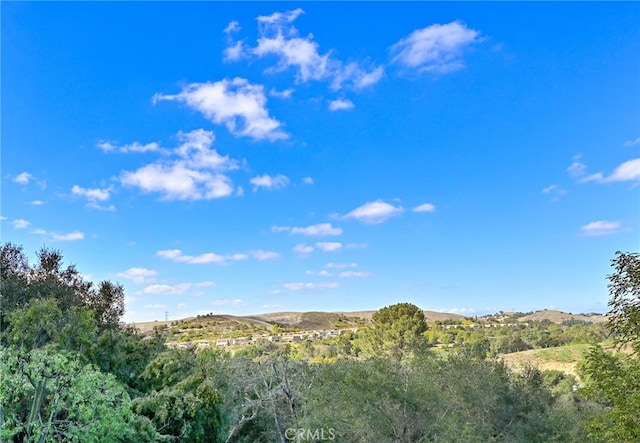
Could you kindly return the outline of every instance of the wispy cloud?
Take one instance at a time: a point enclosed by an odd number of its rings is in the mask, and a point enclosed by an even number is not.
[[[27,172],[22,172],[13,178],[12,180],[16,183],[24,185],[28,184],[34,177],[33,176],[33,175]]]
[[[267,101],[263,86],[249,83],[247,79],[239,78],[225,79],[216,82],[192,83],[184,87],[180,93],[172,95],[156,94],[153,98],[153,102],[164,101],[176,101],[184,103],[191,108],[199,112],[213,123],[225,125],[233,135],[258,139],[275,140],[289,137],[286,133],[282,131],[280,122],[270,116],[266,106]]]
[[[343,218],[350,219],[355,219],[366,223],[375,224],[382,223],[391,217],[399,215],[404,212],[404,208],[394,206],[381,200],[377,200],[375,201],[366,203],[344,215]]]
[[[576,178],[583,177],[586,173],[587,169],[586,164],[581,161],[581,155],[577,155],[573,157],[573,162],[567,167],[567,171],[570,176]]]
[[[110,211],[115,210],[115,205],[103,206],[98,203],[103,202],[110,198],[110,194],[114,187],[103,188],[105,189],[95,188],[92,189],[88,188],[84,188],[77,185],[74,185],[71,190],[73,195],[81,197],[87,199],[87,207],[95,209],[106,210]]]
[[[302,180],[303,183],[309,185],[315,184],[314,183],[314,181],[312,177],[304,177]]]
[[[355,107],[354,103],[350,100],[346,99],[338,99],[330,101],[328,103],[329,110],[333,111],[344,110],[349,110],[354,108]]]
[[[624,162],[615,169],[612,174],[608,176],[603,179],[604,182],[611,182],[634,181],[640,181],[640,158],[629,160]]]
[[[167,305],[161,304],[148,304],[144,305],[144,307],[150,309],[163,309],[167,308]]]
[[[290,183],[289,178],[281,174],[278,174],[274,176],[271,176],[267,174],[262,174],[264,175],[254,177],[249,180],[253,187],[254,192],[260,188],[264,188],[269,190],[273,190],[280,189],[285,187]]]
[[[339,242],[318,242],[314,244],[317,248],[325,252],[332,252],[337,251],[341,249],[343,245]]]
[[[436,208],[434,207],[436,206],[430,203],[423,203],[413,208],[412,211],[420,213],[425,212],[434,212]]]
[[[132,281],[136,284],[140,284],[152,281],[157,274],[157,271],[140,267],[133,267],[122,272],[115,274],[119,277],[127,279]]]
[[[134,142],[130,144],[126,145],[117,145],[111,142],[107,141],[100,141],[96,146],[106,152],[134,153],[160,152],[167,153],[168,151],[160,146],[157,142],[153,142],[145,144],[142,144],[138,142]]]
[[[335,227],[330,223],[323,223],[304,227],[272,226],[272,232],[289,232],[292,234],[300,234],[308,236],[336,236],[341,235],[343,231],[341,228]]]
[[[357,263],[338,263],[330,262],[325,265],[326,268],[333,269],[337,269],[354,268],[358,266]]]
[[[373,276],[373,274],[368,272],[356,271],[343,271],[338,274],[338,277],[343,278],[365,278]]]
[[[306,244],[296,244],[292,249],[293,251],[298,253],[301,254],[308,254],[314,251],[314,247]]]
[[[226,156],[222,156],[212,147],[215,139],[213,132],[200,129],[186,133],[180,132],[176,136],[182,143],[172,151],[173,158],[160,160],[146,165],[134,171],[123,171],[120,176],[120,182],[125,186],[136,187],[146,193],[159,193],[165,200],[207,200],[226,197],[233,194],[234,188],[231,179],[222,172],[238,169],[238,162]]]
[[[546,194],[552,196],[552,202],[556,202],[560,200],[560,197],[567,194],[567,191],[561,188],[557,185],[556,184],[552,184],[542,189],[541,193]]]
[[[623,182],[627,181],[636,182],[640,182],[640,158],[635,158],[624,162],[617,166],[611,174],[606,175],[602,172],[593,173],[587,175],[587,170],[586,165],[579,160],[575,160],[567,169],[570,175],[577,179],[580,183],[595,182],[600,183]]]
[[[291,282],[289,283],[285,283],[284,286],[287,290],[292,291],[310,291],[324,289],[335,289],[340,287],[339,283],[331,282],[322,283],[304,282]]]
[[[286,99],[290,98],[293,93],[294,91],[295,93],[295,89],[291,88],[289,88],[279,91],[272,88],[269,92],[269,95],[273,97],[284,99]]]
[[[31,200],[33,201],[29,202],[31,205],[36,206],[40,206],[45,204],[45,202],[41,200]]]
[[[263,250],[259,249],[261,250],[254,250],[249,252],[249,255],[253,258],[260,261],[268,260],[278,258],[280,257],[280,254],[276,252]]]
[[[183,294],[191,288],[192,284],[190,283],[183,283],[175,285],[159,284],[154,284],[150,285],[139,291],[135,294],[142,295],[176,295]]]
[[[155,254],[160,257],[168,260],[190,264],[224,264],[233,261],[241,261],[250,258],[261,261],[277,258],[281,256],[277,252],[267,251],[261,249],[249,251],[248,253],[239,253],[227,255],[222,255],[211,252],[193,256],[184,254],[180,249],[169,249],[167,250],[160,250]]]
[[[580,230],[581,234],[588,236],[599,236],[611,234],[618,232],[621,227],[620,221],[615,221],[601,220],[592,222],[591,222],[581,227]]]
[[[361,63],[356,62],[344,63],[332,56],[331,51],[320,53],[319,45],[314,39],[312,33],[301,37],[299,31],[291,24],[305,11],[299,9],[283,12],[278,12],[257,18],[259,36],[255,47],[250,47],[239,41],[229,40],[228,45],[224,52],[225,61],[256,58],[275,57],[276,65],[268,69],[267,72],[279,72],[291,69],[295,70],[295,78],[297,82],[302,83],[313,80],[318,81],[327,81],[334,90],[347,86],[356,89],[364,88],[380,81],[384,74],[383,66],[365,66]]]
[[[32,224],[28,221],[23,219],[17,219],[12,221],[12,224],[15,229],[25,229]]]
[[[323,269],[324,270],[318,271],[309,270],[305,271],[306,276],[307,275],[315,275],[325,277],[330,277],[334,276],[334,274],[328,271]]]
[[[465,49],[480,40],[480,32],[469,28],[463,23],[458,20],[447,24],[434,24],[415,31],[392,46],[391,50],[392,62],[404,67],[422,72],[426,71],[441,74],[461,69],[465,66],[462,56]]]
[[[83,232],[79,231],[72,231],[74,232],[66,233],[51,233],[51,236],[53,240],[60,241],[72,241],[83,240],[85,236]]]
[[[640,137],[639,137],[634,140],[629,140],[625,142],[624,141],[624,146],[631,146],[640,145]]]

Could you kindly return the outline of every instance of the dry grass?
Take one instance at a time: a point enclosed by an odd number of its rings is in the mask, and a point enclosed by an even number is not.
[[[605,322],[608,318],[604,315],[598,314],[591,315],[575,314],[554,310],[541,310],[529,315],[519,318],[519,322],[534,321],[539,321],[548,320],[554,323],[562,323],[563,321],[574,320],[578,320],[595,323]]]
[[[587,344],[577,344],[575,345],[568,345],[552,348],[530,350],[502,355],[501,357],[510,368],[517,372],[521,371],[524,367],[529,366],[537,367],[541,370],[557,370],[576,375],[576,365],[588,352],[591,346]]]

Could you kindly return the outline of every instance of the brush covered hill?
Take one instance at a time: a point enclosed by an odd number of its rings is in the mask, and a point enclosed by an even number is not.
[[[171,321],[161,321],[137,323],[133,326],[143,333],[150,333],[154,330],[160,330],[168,332],[172,335],[192,338],[208,336],[214,337],[235,337],[262,334],[271,331],[276,324],[281,330],[300,331],[328,330],[360,327],[370,323],[372,316],[376,311],[337,312],[321,312],[317,311],[305,312],[286,312],[268,313],[245,316],[210,314]],[[428,311],[424,311],[426,322],[450,320],[461,320],[466,317],[457,314]]]
[[[594,323],[598,323],[607,321],[607,316],[603,314],[598,314],[594,313],[588,314],[574,314],[561,311],[544,309],[532,313],[528,315],[523,316],[518,319],[520,322],[535,321],[548,321],[559,324],[567,321],[576,320]]]

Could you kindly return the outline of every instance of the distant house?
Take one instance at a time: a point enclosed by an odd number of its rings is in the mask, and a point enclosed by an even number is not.
[[[226,339],[216,340],[216,346],[220,347],[223,346],[229,346],[229,340]]]
[[[267,339],[268,341],[275,342],[280,342],[282,341],[282,337],[280,336],[268,336]]]
[[[239,337],[241,338],[236,338],[231,340],[231,344],[236,345],[246,345],[250,344],[250,340],[246,337]]]

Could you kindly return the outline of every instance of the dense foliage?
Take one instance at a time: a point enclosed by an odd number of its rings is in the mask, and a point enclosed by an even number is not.
[[[0,362],[0,440],[20,442],[76,441],[81,442],[283,442],[292,441],[387,442],[544,442],[632,441],[640,435],[635,419],[640,408],[639,367],[635,356],[622,358],[595,347],[581,368],[588,386],[576,392],[577,379],[559,371],[542,371],[529,367],[515,374],[496,355],[517,350],[603,340],[604,328],[579,321],[559,325],[531,321],[524,325],[504,317],[499,327],[475,328],[467,321],[427,324],[421,309],[405,302],[378,310],[368,326],[314,343],[278,344],[261,341],[230,353],[216,348],[199,349],[194,345],[174,349],[165,347],[162,327],[145,336],[120,323],[124,310],[124,290],[116,283],[86,281],[74,266],[64,267],[60,252],[42,249],[34,266],[29,263],[21,248],[8,243],[1,247]],[[638,352],[638,330],[632,326],[638,295],[636,256],[617,256],[615,275],[610,277],[615,314],[611,325],[618,343],[630,343]]]

